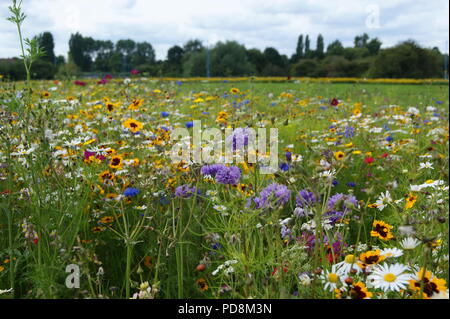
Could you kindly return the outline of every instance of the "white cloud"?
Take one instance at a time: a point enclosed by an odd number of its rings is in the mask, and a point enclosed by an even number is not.
[[[250,47],[264,48],[268,46],[276,47],[281,53],[290,55],[294,52],[298,34],[309,34],[314,48],[317,35],[323,33],[326,44],[338,38],[346,45],[352,45],[354,36],[366,32],[372,37],[378,37],[383,41],[384,47],[394,45],[400,41],[411,38],[428,47],[438,46],[441,50],[445,50],[445,41],[448,37],[448,2],[444,0],[375,0],[370,2],[354,0],[321,1],[317,0],[273,0],[269,1],[249,0],[231,0],[225,1],[203,0],[79,0],[70,2],[66,0],[24,0],[24,10],[28,17],[23,26],[25,37],[30,37],[47,30],[55,36],[56,54],[67,55],[69,35],[78,31],[84,35],[99,39],[110,39],[114,41],[124,38],[151,42],[157,53],[157,58],[164,59],[169,47],[176,44],[180,45],[193,38],[198,38],[211,44],[219,40],[236,40]],[[9,0],[0,0],[0,57],[19,56],[18,40],[14,26],[7,21]],[[367,24],[368,15],[374,14],[373,8],[379,8],[379,29]]]

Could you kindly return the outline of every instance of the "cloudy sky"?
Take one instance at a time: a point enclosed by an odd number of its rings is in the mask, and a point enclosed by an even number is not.
[[[78,31],[84,35],[103,40],[109,39],[114,40],[130,38],[136,41],[149,41],[156,50],[158,59],[165,59],[168,48],[175,44],[181,45],[190,39],[197,38],[209,45],[221,40],[236,40],[250,48],[256,47],[262,49],[269,46],[277,48],[280,52],[289,56],[294,52],[298,34],[310,34],[313,49],[318,33],[322,33],[327,44],[338,38],[346,45],[352,45],[354,36],[365,32],[372,37],[377,37],[381,39],[385,48],[406,39],[414,39],[422,45],[428,47],[436,46],[447,53],[446,42],[449,36],[449,5],[447,0],[279,0],[264,1],[260,0],[79,0],[75,1],[59,0],[23,0],[24,10],[28,17],[23,26],[25,37],[30,37],[45,31],[52,32],[56,41],[55,54],[67,56],[69,35]],[[0,0],[0,57],[19,56],[18,39],[14,25],[7,21],[9,0]]]

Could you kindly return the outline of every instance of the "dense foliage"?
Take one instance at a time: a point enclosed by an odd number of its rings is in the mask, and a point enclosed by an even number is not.
[[[324,38],[320,33],[316,41],[316,48],[312,50],[310,36],[299,35],[295,53],[290,57],[279,53],[276,48],[268,47],[262,51],[255,48],[247,49],[244,45],[234,41],[219,42],[212,47],[205,47],[200,40],[190,40],[183,46],[175,45],[168,49],[166,60],[157,60],[153,46],[147,42],[138,43],[130,39],[120,40],[115,43],[108,40],[96,40],[90,37],[85,37],[78,33],[72,35],[69,41],[69,66],[66,65],[63,56],[56,57],[53,50],[54,46],[53,37],[49,31],[38,36],[41,45],[47,54],[41,60],[54,65],[44,64],[35,74],[35,78],[65,78],[68,69],[75,69],[80,72],[100,74],[111,73],[127,73],[135,69],[148,76],[190,77],[195,76],[267,76],[348,77],[393,78],[444,78],[444,64],[445,56],[436,48],[430,49],[421,47],[413,41],[409,40],[390,48],[381,49],[382,43],[377,37],[372,39],[366,34],[355,36],[354,47],[346,47],[338,40],[333,41],[325,49]],[[0,61],[0,73],[12,80],[24,79],[24,75],[17,60],[4,59]]]

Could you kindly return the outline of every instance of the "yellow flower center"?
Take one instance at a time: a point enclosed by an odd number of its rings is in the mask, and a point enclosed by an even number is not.
[[[390,274],[386,274],[384,277],[384,280],[388,282],[394,282],[396,280],[396,276],[394,274],[388,273]]]
[[[347,255],[345,258],[345,262],[349,264],[352,264],[356,262],[356,260],[355,256],[350,254],[351,255]]]
[[[328,278],[329,282],[336,283],[338,282],[338,276],[334,273],[330,273],[328,276]]]

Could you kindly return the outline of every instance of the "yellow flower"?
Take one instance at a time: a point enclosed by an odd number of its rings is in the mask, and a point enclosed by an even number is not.
[[[363,269],[371,265],[375,265],[381,262],[387,258],[383,255],[380,255],[380,249],[373,251],[368,251],[360,255],[360,261],[356,263]]]
[[[368,290],[363,282],[359,282],[355,284],[349,290],[349,294],[352,299],[367,299],[372,297],[372,293],[368,291]]]
[[[412,194],[411,192],[406,198],[406,200],[405,209],[409,209],[413,207],[417,200],[417,196]]]
[[[230,91],[230,93],[235,94],[240,93],[240,90],[237,88],[232,88]]]
[[[341,151],[336,152],[334,154],[334,158],[335,156],[336,160],[340,161],[341,160],[345,157],[345,154]]]
[[[134,111],[138,110],[139,107],[143,105],[144,101],[143,99],[134,99],[130,105],[129,104],[128,110],[136,110]]]
[[[202,291],[206,291],[210,288],[209,287],[205,279],[203,278],[201,278],[196,281],[196,282],[198,285],[200,290]]]
[[[123,163],[123,159],[120,155],[116,155],[112,157],[109,164],[109,167],[115,169],[120,169],[122,167]]]
[[[391,239],[394,237],[391,232],[392,226],[382,221],[375,220],[373,223],[373,228],[375,229],[371,231],[371,236],[380,238],[382,240],[386,241]],[[375,205],[377,204],[373,204],[371,205]]]
[[[129,129],[130,129],[131,132],[135,133],[139,131],[143,128],[143,124],[142,123],[137,121],[133,119],[127,119],[123,124],[123,126]]]
[[[424,268],[420,268],[422,269],[416,274],[416,278],[409,280],[409,289],[413,294],[415,296],[421,297],[424,299],[430,299],[434,297],[438,297],[442,294],[446,294],[447,289],[446,286],[446,282],[444,279],[440,279],[432,275],[430,271],[425,272]],[[420,294],[422,291],[424,295],[420,296]]]
[[[43,91],[42,93],[41,91],[41,96],[44,98],[49,98],[51,95],[51,93],[47,91]]]

